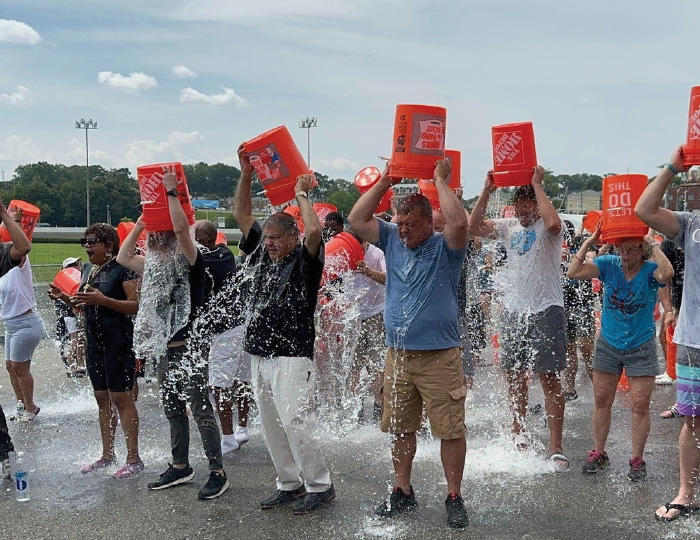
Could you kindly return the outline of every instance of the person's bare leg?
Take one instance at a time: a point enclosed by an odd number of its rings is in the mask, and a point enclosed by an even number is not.
[[[250,407],[251,393],[251,389],[249,383],[238,381],[234,381],[234,386],[236,393],[235,397],[238,417],[238,426],[243,427],[247,427],[248,416]]]
[[[505,372],[508,390],[509,404],[513,416],[512,431],[514,435],[518,435],[524,430],[524,420],[526,413],[528,400],[527,371],[507,370]]]
[[[102,445],[102,454],[101,458],[105,460],[113,460],[115,457],[114,445],[117,420],[117,416],[112,408],[108,390],[95,391],[94,394],[98,407],[99,423]]]
[[[632,411],[632,424],[631,428],[632,440],[632,449],[633,457],[643,457],[644,450],[650,429],[650,425],[649,406],[651,395],[655,385],[655,381],[654,377],[649,376],[647,377],[629,377],[630,385],[630,399]]]
[[[558,373],[540,373],[539,378],[543,389],[545,404],[545,410],[547,417],[550,435],[549,450],[550,454],[557,452],[563,452],[563,428],[565,405],[565,401]]]
[[[592,366],[595,344],[593,337],[582,337],[578,339],[578,346],[581,352],[581,356],[587,373],[590,379],[592,380],[593,376]]]
[[[127,451],[126,464],[134,464],[141,461],[138,448],[139,424],[139,417],[137,409],[134,402],[133,392],[109,392],[112,403],[116,406],[122,426],[126,444]]]
[[[605,451],[605,446],[609,432],[611,423],[611,410],[615,398],[619,375],[605,372],[593,369],[593,376],[594,402],[594,409],[592,417],[592,423],[594,450],[601,452]]]
[[[222,435],[233,435],[233,417],[232,388],[213,387],[213,391],[221,424]]]
[[[447,481],[448,493],[454,493],[461,494],[461,484],[464,470],[464,466],[466,454],[466,437],[460,437],[460,438],[448,440],[441,440],[441,459],[445,475]]]
[[[395,485],[401,488],[405,494],[410,494],[412,464],[416,451],[416,435],[414,431],[413,433],[394,435],[392,443],[392,459],[395,471]]]
[[[578,353],[576,340],[567,340],[566,347],[566,353],[567,365],[563,375],[564,388],[567,393],[573,394],[575,391],[575,381],[578,370]]]
[[[133,401],[135,403],[137,402],[139,394],[139,389],[138,378],[134,377],[133,385],[132,389]]]
[[[21,362],[11,362],[12,366],[11,366],[21,393],[23,403],[27,412],[36,413],[38,409],[37,405],[33,402],[34,384],[34,378],[30,371],[31,365],[31,360]]]
[[[6,368],[8,372],[10,379],[11,385],[15,394],[16,400],[20,402],[24,403],[23,398],[22,392],[20,387],[14,370],[11,361],[7,360],[6,363]]]

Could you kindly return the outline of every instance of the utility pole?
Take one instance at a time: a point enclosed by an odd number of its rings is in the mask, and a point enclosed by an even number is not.
[[[307,117],[299,121],[299,127],[307,130],[307,164],[309,168],[311,167],[310,156],[310,129],[313,127],[317,127],[317,117]]]
[[[97,129],[97,122],[95,122],[91,119],[87,120],[81,118],[80,120],[75,122],[75,129],[85,129],[86,151],[86,225],[88,228],[91,224],[90,215],[90,198],[89,183],[90,179],[89,174],[89,163],[88,140],[88,129]]]

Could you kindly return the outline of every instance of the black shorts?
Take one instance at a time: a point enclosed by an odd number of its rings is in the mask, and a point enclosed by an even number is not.
[[[592,311],[568,310],[566,313],[566,337],[567,341],[573,341],[579,338],[595,338],[595,319]]]
[[[86,353],[87,369],[94,391],[127,392],[132,391],[135,374],[135,357],[130,343],[118,343],[102,346],[88,339]]]

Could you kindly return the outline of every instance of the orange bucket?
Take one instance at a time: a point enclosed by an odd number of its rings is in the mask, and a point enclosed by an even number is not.
[[[30,243],[32,240],[32,236],[40,217],[40,209],[37,207],[31,204],[21,200],[12,200],[7,206],[8,212],[13,218],[18,208],[22,210],[21,226]],[[12,241],[8,231],[4,224],[0,224],[0,241],[4,243]]]
[[[618,381],[617,390],[620,391],[629,391],[630,389],[630,384],[624,368],[623,369],[623,370],[620,377]]]
[[[403,178],[432,179],[436,161],[445,157],[446,109],[442,107],[404,104],[396,106],[395,122],[394,126],[392,158],[389,164],[389,176],[398,181]]]
[[[456,150],[445,150],[445,157],[450,162],[451,170],[446,180],[449,187],[454,190],[461,188],[461,152]]]
[[[591,211],[586,214],[583,220],[583,225],[585,230],[591,233],[595,232],[597,225],[600,220],[602,216],[602,212],[598,211]]]
[[[688,118],[688,124],[686,141],[683,150],[684,167],[690,167],[696,165],[700,165],[700,86],[696,86],[691,89],[689,113]]]
[[[304,233],[304,223],[302,219],[302,215],[300,207],[292,205],[289,205],[282,211],[292,216],[297,223],[297,225],[301,235]]]
[[[331,238],[325,245],[325,257],[330,276],[334,277],[348,270],[356,270],[358,262],[364,259],[364,249],[358,240],[351,234],[347,232],[342,232]]]
[[[666,330],[666,373],[675,381],[677,377],[676,371],[677,347],[673,340],[675,330],[675,326],[668,326]]]
[[[362,169],[355,175],[354,182],[361,195],[365,193],[379,181],[382,173],[377,167],[370,166]],[[374,212],[375,214],[385,212],[389,210],[391,205],[391,199],[393,195],[393,190],[388,190],[383,197]]]
[[[120,243],[120,246],[124,242],[126,238],[131,232],[135,226],[135,222],[120,222],[116,228]],[[139,236],[136,244],[143,248],[146,244],[147,238],[147,234],[144,230]]]
[[[54,279],[53,284],[66,294],[73,297],[78,291],[81,279],[81,272],[78,268],[72,267],[63,269],[57,273]]]
[[[312,172],[307,165],[289,132],[285,126],[279,126],[258,136],[244,143],[245,152],[249,155],[251,163],[263,187],[264,191],[272,206],[277,206],[287,203],[295,198],[294,189],[297,177],[302,174],[307,174]]]
[[[226,246],[228,245],[228,241],[226,235],[221,231],[217,231],[217,233],[215,243],[217,245],[222,245]]]
[[[501,211],[502,218],[512,218],[516,217],[515,211],[515,207],[513,206],[504,206]]]
[[[192,205],[184,171],[182,164],[178,162],[147,165],[137,168],[138,181],[143,211],[143,220],[147,231],[151,232],[172,230],[173,227],[169,212],[168,196],[162,182],[163,166],[174,166],[178,181],[179,199],[190,225],[195,223],[195,213]]]
[[[322,224],[327,215],[332,212],[337,212],[337,207],[334,205],[326,203],[314,203],[313,206],[314,211]]]
[[[492,139],[494,184],[498,187],[505,187],[527,185],[531,183],[534,169],[537,165],[537,161],[533,126],[531,122],[500,125],[492,127]]]
[[[647,176],[640,174],[628,174],[607,177],[603,181],[603,205],[601,238],[604,243],[615,243],[626,238],[642,238],[648,233],[648,227],[633,213],[636,204],[647,185],[648,181]]]
[[[419,186],[419,192],[427,198],[430,202],[431,207],[435,210],[440,210],[440,204],[438,192],[436,187],[431,180],[419,180],[418,184]]]

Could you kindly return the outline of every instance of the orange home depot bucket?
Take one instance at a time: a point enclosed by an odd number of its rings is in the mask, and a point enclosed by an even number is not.
[[[504,218],[512,218],[516,217],[515,212],[515,207],[513,206],[504,206],[501,210],[501,217]]]
[[[389,176],[397,181],[403,178],[432,179],[436,161],[445,156],[446,109],[442,107],[419,105],[397,105],[394,124],[392,157],[389,166]]]
[[[120,243],[120,246],[124,242],[126,238],[131,232],[135,226],[135,222],[120,222],[116,228]],[[139,236],[136,244],[143,248],[146,244],[147,238],[147,234],[145,230]]]
[[[372,166],[361,169],[355,176],[354,183],[361,195],[365,193],[379,181],[382,173],[377,167]],[[389,210],[391,205],[391,199],[393,195],[393,190],[388,190],[383,197],[374,212],[375,214],[385,212]]]
[[[648,227],[634,214],[634,209],[637,202],[648,183],[647,176],[640,174],[629,174],[606,177],[603,181],[603,202],[601,238],[604,243],[615,243],[627,238],[642,238],[648,233]]]
[[[493,171],[494,175],[494,184],[498,187],[505,187],[527,185],[531,183],[534,168],[537,164],[534,133],[533,126],[531,122],[500,125],[492,127]]]
[[[617,390],[620,391],[629,391],[630,389],[630,384],[624,368],[623,369],[623,370],[620,377],[618,381]]]
[[[337,212],[337,207],[334,205],[326,203],[314,203],[313,206],[314,211],[322,224],[327,215],[332,212]]]
[[[419,192],[427,198],[430,202],[431,207],[435,210],[440,210],[440,203],[437,189],[433,182],[429,180],[419,180],[418,184],[419,186]]]
[[[228,241],[226,235],[221,231],[217,231],[217,233],[215,243],[217,245],[222,245],[226,246],[228,245]]]
[[[244,150],[248,155],[257,175],[272,206],[279,206],[295,198],[294,189],[297,177],[302,174],[307,174],[312,172],[308,167],[292,138],[286,126],[279,126],[258,136],[244,143]]]
[[[174,229],[172,223],[169,212],[169,203],[165,188],[162,182],[163,168],[173,166],[178,180],[179,200],[191,226],[195,221],[195,213],[192,205],[184,171],[182,164],[178,162],[147,165],[137,168],[138,180],[143,212],[143,221],[148,231],[166,231]]]
[[[689,113],[688,118],[688,124],[686,141],[683,150],[684,167],[690,167],[696,165],[700,165],[700,86],[696,86],[691,89]]]
[[[289,205],[282,211],[292,216],[295,220],[297,224],[300,234],[303,234],[305,229],[300,207],[292,205]]]
[[[72,267],[63,269],[57,273],[54,279],[53,284],[66,294],[73,297],[78,291],[81,278],[81,272],[78,268]]]
[[[583,220],[583,225],[585,230],[591,233],[595,232],[597,225],[600,220],[602,216],[602,212],[598,211],[589,211],[586,215]]]
[[[358,262],[364,259],[364,251],[362,246],[358,240],[351,234],[347,232],[341,232],[329,240],[325,245],[325,258],[329,271],[328,275],[334,277],[348,270],[356,270]]]
[[[40,217],[40,209],[37,207],[31,204],[21,200],[11,200],[7,207],[8,212],[13,218],[19,208],[22,210],[22,216],[20,225],[22,228],[29,241],[32,241],[32,236]],[[10,242],[11,240],[8,230],[3,223],[0,227],[0,242]]]
[[[666,330],[666,373],[675,381],[677,377],[676,371],[677,349],[677,345],[674,343],[673,338],[675,331],[675,326],[668,326]]]
[[[446,180],[446,182],[452,190],[461,188],[461,152],[456,150],[445,150],[445,158],[449,160],[451,166],[451,170]]]

